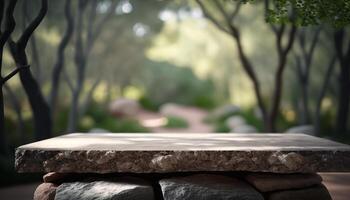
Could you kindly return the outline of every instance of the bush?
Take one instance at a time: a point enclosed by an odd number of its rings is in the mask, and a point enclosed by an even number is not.
[[[160,106],[160,104],[158,104],[150,98],[146,96],[142,96],[139,100],[139,103],[144,109],[152,111],[158,111]]]
[[[137,120],[129,119],[117,119],[110,115],[107,110],[106,111],[103,107],[96,104],[92,104],[94,105],[90,106],[85,115],[81,120],[79,124],[79,131],[86,132],[87,132],[93,128],[100,128],[106,130],[110,132],[150,132],[148,129],[139,124]]]
[[[171,116],[167,117],[167,125],[166,123],[165,127],[170,128],[186,128],[190,125],[188,123],[185,119],[178,117],[174,116]]]
[[[161,105],[169,102],[186,105],[191,105],[208,109],[215,107],[217,104],[214,92],[214,84],[209,80],[200,79],[193,73],[192,68],[175,66],[170,63],[149,61],[145,65],[145,70],[139,84],[143,87],[146,95],[142,98],[140,100],[141,105],[150,110],[156,110]]]

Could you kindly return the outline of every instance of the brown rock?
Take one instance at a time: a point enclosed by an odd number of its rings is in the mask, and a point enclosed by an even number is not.
[[[323,184],[316,186],[304,189],[292,190],[287,190],[270,193],[267,200],[332,200],[332,199],[327,189]]]
[[[260,191],[263,192],[268,192],[272,191],[281,190],[296,189],[309,187],[311,186],[320,184],[322,182],[322,178],[317,174],[283,174],[261,173],[254,173],[246,176],[245,179],[252,185]]]
[[[33,200],[54,200],[55,198],[56,191],[57,187],[57,185],[52,183],[41,183],[36,189],[34,193],[34,197]]]
[[[46,183],[61,183],[67,178],[68,174],[64,173],[50,172],[46,174],[43,177],[43,181]]]

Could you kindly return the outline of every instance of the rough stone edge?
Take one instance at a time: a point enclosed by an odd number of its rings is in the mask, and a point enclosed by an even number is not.
[[[199,171],[240,171],[261,172],[284,173],[304,173],[327,172],[350,172],[350,152],[341,150],[337,151],[102,151],[98,150],[82,151],[56,151],[21,149],[16,149],[15,164],[16,171],[21,173],[26,172],[47,172],[76,173],[108,173],[119,172],[142,173],[194,172]]]

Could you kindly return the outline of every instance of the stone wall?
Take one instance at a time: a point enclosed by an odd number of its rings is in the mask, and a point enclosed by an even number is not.
[[[34,194],[34,200],[69,200],[73,199],[78,200],[109,200],[113,199],[132,200],[155,200],[159,199],[170,200],[265,200],[330,200],[331,197],[326,188],[322,183],[322,178],[316,174],[284,174],[262,173],[235,172],[217,173],[201,173],[141,174],[67,174],[53,172],[46,174],[43,178],[43,183],[39,185]]]

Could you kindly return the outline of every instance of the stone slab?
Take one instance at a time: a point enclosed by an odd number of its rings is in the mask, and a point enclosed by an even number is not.
[[[311,136],[300,134],[193,134],[142,134],[132,133],[126,134],[108,133],[86,134],[78,133],[66,135],[21,146],[16,149],[16,159],[15,164],[18,172],[50,172],[73,173],[109,173],[118,172],[151,173],[185,172],[198,171],[244,171],[259,172],[292,173],[335,172],[350,172],[350,146]]]

